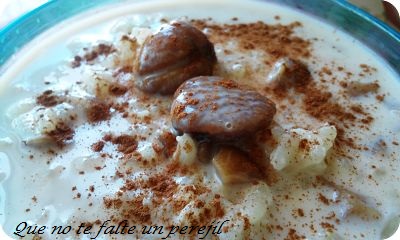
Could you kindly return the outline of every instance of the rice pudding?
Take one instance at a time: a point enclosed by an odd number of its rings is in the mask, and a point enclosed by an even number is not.
[[[391,234],[398,227],[400,209],[399,174],[399,76],[380,58],[358,41],[319,20],[289,8],[265,2],[218,2],[187,3],[177,2],[126,3],[78,16],[45,33],[19,53],[18,60],[2,73],[1,90],[0,174],[2,185],[1,224],[9,237],[33,239],[35,234],[28,234],[21,221],[31,226],[48,226],[43,234],[36,234],[44,239],[122,239],[131,238],[158,239],[162,238],[183,239],[380,239]],[[215,100],[216,106],[204,106],[206,123],[212,123],[213,131],[202,131],[204,124],[190,129],[181,125],[171,108],[181,104],[185,114],[198,113],[208,97],[194,95],[193,99],[185,100],[194,86],[205,86],[214,80],[204,76],[206,82],[202,85],[192,78],[179,84],[180,91],[148,91],[139,82],[141,77],[137,70],[142,50],[150,37],[171,26],[174,21],[187,24],[202,32],[213,45],[216,61],[205,75],[217,76],[229,82],[229,87],[218,88],[218,92],[204,91],[223,99],[222,103]],[[270,100],[277,112],[267,111],[272,119],[261,118],[262,128],[240,130],[240,134],[215,134],[215,125],[229,113],[223,111],[217,119],[212,114],[231,104],[238,112],[249,111],[253,114],[254,95],[237,107],[229,90],[233,85],[241,97],[245,89]],[[104,225],[108,226],[122,224],[137,227],[129,233],[106,233]],[[51,234],[52,226],[73,226],[67,234]],[[91,226],[90,234],[76,233],[82,224],[86,227]],[[163,226],[146,233],[141,230],[143,226]],[[248,124],[237,117],[230,124]],[[205,88],[196,88],[196,94]],[[181,228],[173,233],[174,226]]]

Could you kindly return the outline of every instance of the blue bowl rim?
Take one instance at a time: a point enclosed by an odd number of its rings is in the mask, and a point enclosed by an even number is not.
[[[395,29],[386,23],[362,9],[352,4],[345,0],[329,0],[327,1],[335,2],[340,5],[344,8],[359,16],[363,19],[381,30],[396,41],[399,45],[400,49],[400,32]],[[40,12],[45,10],[58,3],[58,1],[51,0],[45,3],[34,9],[25,13],[19,17],[13,20],[2,28],[0,28],[0,37],[9,33],[23,25],[22,23]],[[128,0],[98,0],[94,2],[88,1],[82,1],[84,6],[84,7],[78,10],[78,14],[86,10],[93,9],[97,7],[101,7],[106,4],[123,2]],[[25,45],[31,41],[31,40],[50,28],[58,24],[59,21],[53,23],[40,31],[34,34],[32,39],[27,40],[23,42],[21,46],[16,46],[16,48],[12,54],[8,54],[4,60],[5,61],[0,61],[0,70],[9,59]],[[351,33],[343,29],[342,30],[353,36]],[[270,0],[261,0],[264,1],[272,1]],[[67,16],[66,18],[73,17],[71,16]],[[60,19],[65,21],[65,18]]]
[[[368,12],[352,4],[345,0],[335,0],[338,2],[337,3],[350,10],[355,14],[356,14],[362,17],[374,25],[380,28],[386,32],[391,36],[396,39],[399,43],[400,45],[400,32],[398,31],[393,27],[392,27],[380,19],[374,16]]]
[[[28,19],[33,15],[36,13],[40,12],[43,8],[44,9],[48,8],[48,6],[54,4],[55,1],[49,1],[29,11],[24,13],[20,16],[12,20],[7,24],[1,28],[0,29],[0,36],[5,34],[19,27],[23,21],[27,20]]]

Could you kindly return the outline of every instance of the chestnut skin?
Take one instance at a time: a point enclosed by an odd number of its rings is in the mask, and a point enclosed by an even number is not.
[[[172,125],[177,132],[207,136],[213,139],[222,140],[230,140],[252,135],[260,130],[267,128],[271,123],[276,112],[275,104],[270,100],[253,89],[246,86],[240,85],[231,80],[213,76],[200,76],[188,80],[181,85],[175,93],[173,102],[171,108],[171,117]]]
[[[191,78],[202,75],[212,75],[214,65],[217,61],[213,45],[208,39],[206,35],[199,30],[188,23],[180,22],[173,22],[162,28],[156,33],[147,38],[141,48],[135,65],[136,79],[136,86],[143,91],[148,93],[171,94],[185,81]]]

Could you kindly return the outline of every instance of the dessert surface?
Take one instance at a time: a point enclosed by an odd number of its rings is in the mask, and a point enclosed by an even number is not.
[[[235,2],[227,6],[222,16],[212,3],[196,3],[196,9],[182,2],[179,11],[169,4],[116,5],[109,12],[70,20],[82,22],[80,28],[64,23],[59,33],[49,31],[41,44],[31,45],[31,50],[21,54],[20,65],[16,64],[6,71],[0,85],[0,179],[2,190],[0,222],[7,233],[14,238],[34,239],[20,223],[49,227],[39,236],[45,239],[63,238],[78,239],[124,239],[128,237],[151,239],[169,238],[190,239],[379,239],[394,232],[400,217],[399,167],[400,119],[399,77],[376,55],[356,40],[319,20],[285,7],[268,3],[250,2],[246,5]],[[52,226],[71,226],[72,230],[64,235],[52,233]],[[124,233],[107,232],[106,226],[127,226]],[[80,225],[91,228],[91,235],[78,231]]]

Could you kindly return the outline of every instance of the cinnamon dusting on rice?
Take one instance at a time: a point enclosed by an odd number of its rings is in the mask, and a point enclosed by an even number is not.
[[[121,84],[117,83],[114,83],[110,84],[110,85],[108,89],[109,93],[115,96],[119,96],[123,95],[128,91],[128,87],[125,86]]]
[[[176,151],[177,145],[176,136],[169,132],[164,132],[160,135],[159,139],[162,144],[163,148],[163,152],[167,158],[172,157],[173,153]]]
[[[345,146],[356,149],[361,148],[356,144],[355,140],[347,135],[346,130],[351,126],[356,126],[357,123],[360,128],[367,128],[373,122],[374,118],[360,105],[353,105],[349,103],[343,104],[338,101],[336,97],[334,97],[332,93],[313,84],[310,84],[306,89],[303,100],[303,108],[309,115],[321,121],[327,122],[336,127],[337,131],[337,136],[335,140],[335,146],[338,147]]]
[[[113,221],[118,222],[125,220],[131,221],[133,223],[139,223],[143,224],[150,223],[151,217],[151,211],[149,207],[143,204],[143,196],[139,195],[128,200],[124,200],[117,198],[103,198],[103,203],[106,209],[117,210],[119,216],[113,216],[112,219]]]
[[[323,203],[326,205],[329,205],[329,201],[323,194],[319,193],[318,195],[318,199]]]
[[[102,151],[103,148],[105,144],[103,141],[99,141],[97,142],[93,144],[92,144],[91,148],[94,152],[98,152]]]
[[[56,105],[61,103],[63,101],[57,96],[53,94],[55,93],[51,90],[45,90],[41,95],[37,96],[36,101],[36,103],[41,105],[45,107],[52,107]]]
[[[71,63],[72,68],[75,68],[81,66],[82,62],[90,63],[96,59],[100,56],[107,56],[116,51],[116,49],[110,44],[101,43],[96,46],[95,46],[91,49],[84,48],[85,52],[83,55],[76,55]]]
[[[315,80],[312,80],[311,76],[308,70],[302,68],[302,71],[297,70],[292,72],[289,79],[308,79],[305,81],[301,82],[293,87],[293,92],[289,92],[289,90],[292,86],[285,84],[280,84],[271,92],[268,88],[266,89],[267,93],[273,93],[278,99],[287,98],[290,100],[296,93],[301,96],[301,106],[309,115],[322,122],[327,122],[330,124],[335,126],[338,134],[335,140],[335,148],[345,146],[357,149],[359,148],[354,139],[348,136],[347,130],[349,127],[358,126],[361,128],[367,129],[374,119],[362,106],[353,104],[345,98],[340,98],[332,93],[322,84],[319,86]],[[329,68],[324,67],[322,71],[329,75],[331,72]],[[343,82],[342,85],[347,87],[347,83]],[[346,100],[342,102],[341,100]]]
[[[123,195],[130,191],[134,191],[138,189],[151,191],[154,194],[152,198],[153,205],[158,206],[165,200],[171,200],[173,195],[176,191],[178,186],[176,182],[171,177],[164,174],[157,174],[150,176],[147,180],[141,179],[136,180],[126,179],[124,186],[120,190],[120,197],[116,196],[115,198],[105,198],[103,202],[107,209],[114,209],[118,210],[120,218],[143,224],[151,222],[151,212],[149,207],[143,204],[144,194],[131,198],[126,199]]]
[[[245,51],[254,50],[266,52],[272,59],[274,61],[282,57],[286,57],[297,58],[302,57],[306,58],[310,56],[310,41],[295,36],[294,31],[297,28],[303,25],[299,22],[294,22],[287,25],[278,24],[272,25],[259,21],[251,23],[231,24],[215,24],[211,23],[206,20],[191,20],[192,24],[201,30],[207,29],[208,36],[213,43],[223,43],[228,39],[234,39],[238,41],[240,49]]]
[[[307,89],[303,102],[305,110],[312,116],[318,119],[327,120],[333,117],[340,121],[348,120],[352,121],[356,119],[356,117],[352,113],[348,112],[338,103],[332,98],[332,93],[317,88],[311,87]]]
[[[86,114],[89,122],[92,123],[96,123],[102,121],[109,120],[111,116],[110,110],[110,106],[108,103],[98,100],[93,100],[92,102],[91,100],[89,107],[86,111]]]
[[[55,129],[45,134],[50,137],[50,138],[54,140],[54,141],[58,146],[63,147],[66,143],[68,141],[72,140],[75,132],[69,126],[62,122],[61,122],[56,125]]]
[[[134,153],[138,145],[137,138],[136,136],[126,135],[128,134],[122,134],[124,135],[117,136],[115,137],[111,135],[105,135],[103,138],[104,141],[110,141],[114,144],[118,145],[117,150],[122,153],[125,154],[129,154]]]
[[[308,239],[303,235],[298,235],[297,231],[295,229],[291,228],[290,228],[288,232],[287,237],[286,236],[285,240],[303,240]]]
[[[152,208],[157,208],[166,210],[165,206],[171,206],[172,210],[177,214],[192,201],[194,209],[185,214],[185,218],[193,225],[202,225],[209,224],[212,220],[221,219],[225,216],[225,210],[222,204],[220,195],[216,194],[208,201],[198,200],[199,196],[210,193],[210,189],[200,184],[181,185],[176,182],[172,176],[176,176],[180,174],[186,175],[190,172],[176,160],[169,164],[160,172],[148,175],[144,178],[126,178],[124,184],[114,197],[104,198],[103,203],[106,209],[117,211],[113,216],[115,221],[119,221],[123,219],[141,224],[147,224],[151,222],[151,210],[143,200],[151,193],[151,202]],[[172,221],[173,216],[163,215],[164,221]],[[140,194],[132,197],[130,193],[140,190]],[[199,210],[199,215],[194,214],[195,208]],[[183,195],[192,196],[189,198],[182,198]]]

